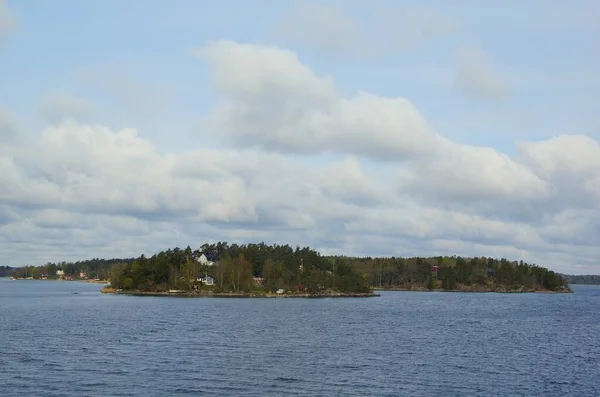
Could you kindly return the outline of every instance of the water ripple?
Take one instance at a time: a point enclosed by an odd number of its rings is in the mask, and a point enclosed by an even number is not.
[[[141,298],[98,294],[98,286],[75,283],[0,282],[0,396],[227,396],[367,396],[469,396],[600,395],[597,379],[600,356],[600,313],[597,307],[600,287],[579,288],[573,295],[517,295],[385,292],[377,299],[265,300]]]

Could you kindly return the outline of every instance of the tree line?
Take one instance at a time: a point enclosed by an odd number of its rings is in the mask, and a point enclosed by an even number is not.
[[[95,259],[73,262],[47,263],[43,266],[18,268],[13,274],[17,277],[38,277],[43,274],[51,278],[55,277],[58,269],[75,276],[84,271],[90,278],[111,279],[111,283],[117,288],[151,291],[174,289],[186,290],[201,287],[197,282],[199,277],[208,276],[213,277],[216,290],[237,292],[248,291],[258,288],[270,291],[280,289],[316,292],[327,289],[334,289],[343,292],[365,292],[372,288],[440,289],[449,290],[466,289],[507,290],[530,289],[560,290],[567,288],[569,280],[592,280],[600,276],[564,276],[536,264],[483,257],[440,256],[434,257],[388,258],[324,256],[309,247],[293,247],[289,245],[268,245],[264,243],[237,244],[219,243],[205,244],[194,250],[190,247],[169,249],[147,257],[143,255],[137,258],[117,259]],[[202,254],[214,262],[214,266],[203,266],[197,261]],[[259,286],[255,277],[261,277]]]
[[[409,288],[420,287],[430,289],[456,290],[460,289],[515,290],[524,289],[539,290],[543,289],[555,291],[566,289],[568,284],[566,279],[562,275],[543,267],[521,261],[510,261],[504,258],[500,259],[485,257],[439,256],[435,257],[389,258],[348,258],[349,263],[362,274],[367,274],[373,286],[384,288]]]
[[[13,268],[11,272],[13,277],[18,278],[23,278],[32,277],[36,279],[44,277],[51,279],[57,278],[57,271],[62,270],[64,274],[77,278],[80,272],[86,272],[89,278],[109,279],[114,265],[121,263],[131,263],[135,258],[117,259],[119,258],[105,259],[93,258],[95,259],[84,260],[73,262],[49,262],[40,266],[25,266],[17,268]]]
[[[0,277],[8,277],[12,275],[15,271],[16,269],[9,266],[0,266]]]
[[[600,275],[565,275],[564,277],[566,278],[569,284],[574,284],[595,285],[600,285]]]

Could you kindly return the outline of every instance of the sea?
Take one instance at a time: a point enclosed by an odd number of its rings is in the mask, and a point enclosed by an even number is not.
[[[574,294],[524,294],[409,292],[382,291],[380,297],[300,299],[138,297],[99,293],[102,285],[78,282],[42,281],[0,279],[0,396],[430,396],[600,396],[600,286],[572,286]]]

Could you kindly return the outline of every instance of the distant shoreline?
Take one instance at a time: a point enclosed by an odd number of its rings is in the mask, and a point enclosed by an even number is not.
[[[379,297],[380,295],[374,292],[364,293],[339,293],[335,292],[318,294],[296,293],[285,293],[281,294],[265,293],[243,293],[202,291],[198,292],[163,292],[141,291],[118,291],[108,288],[104,288],[101,293],[125,295],[138,296],[173,297],[200,298],[288,298],[358,298]]]
[[[266,293],[232,293],[205,291],[164,292],[142,291],[117,291],[110,288],[101,290],[102,293],[110,293],[126,295],[147,296],[201,297],[222,297],[245,298],[300,298],[353,297],[376,297],[381,296],[374,291],[430,292],[482,293],[548,293],[552,294],[575,293],[570,288],[559,290],[537,289],[520,289],[514,290],[501,287],[496,288],[479,286],[463,286],[459,289],[450,290],[444,289],[428,289],[422,286],[404,287],[372,287],[372,292],[368,293],[340,293],[334,292],[317,294],[297,293],[286,293],[282,294]],[[62,281],[81,282],[93,284],[101,284],[110,285],[110,280],[74,279],[67,280],[63,279],[16,278],[10,277],[11,280],[20,281]]]
[[[525,289],[513,290],[502,288],[485,288],[481,287],[473,288],[456,289],[452,290],[440,289],[414,288],[404,287],[374,287],[373,290],[378,291],[394,291],[417,292],[442,292],[465,293],[555,293],[559,294],[568,293],[573,293],[572,289],[558,290],[557,291],[542,289],[537,290],[533,289]]]
[[[11,280],[16,281],[60,281],[77,282],[81,282],[95,284],[110,284],[110,280],[102,280],[80,279],[71,279],[49,278],[22,278],[6,277]]]

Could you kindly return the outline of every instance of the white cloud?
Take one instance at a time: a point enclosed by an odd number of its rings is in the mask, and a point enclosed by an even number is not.
[[[4,42],[10,33],[15,29],[17,24],[12,12],[4,0],[0,0],[0,49]]]
[[[214,88],[222,101],[208,119],[205,137],[223,137],[224,148],[192,148],[184,152],[164,154],[134,129],[115,130],[72,120],[52,124],[33,139],[3,144],[11,150],[0,151],[0,260],[14,263],[150,253],[171,246],[199,245],[208,240],[266,241],[279,243],[308,244],[325,252],[370,255],[433,255],[442,254],[487,255],[534,261],[561,271],[592,272],[597,268],[600,210],[598,186],[600,178],[600,144],[587,136],[569,135],[538,142],[518,142],[516,156],[508,156],[489,148],[461,145],[437,135],[408,100],[383,98],[363,92],[347,99],[336,90],[332,77],[318,77],[291,52],[279,48],[222,41],[201,48],[196,53],[212,65]],[[319,155],[326,152],[338,153],[335,157]]]
[[[430,153],[435,150],[439,140],[413,105],[405,98],[384,98],[361,92],[350,98],[346,98],[336,91],[332,78],[315,76],[311,70],[300,62],[294,53],[271,46],[245,45],[230,41],[218,41],[194,51],[196,55],[210,63],[214,77],[214,85],[222,100],[205,124],[206,129],[215,133],[222,141],[235,146],[254,146],[282,152],[311,153],[335,152],[345,154],[365,154],[375,158],[399,159]]]
[[[234,147],[255,147],[286,153],[316,154],[330,152],[370,157],[375,160],[406,161],[400,168],[399,186],[402,191],[425,196],[425,201],[432,199],[460,204],[478,202],[487,211],[492,211],[488,200],[501,197],[506,204],[537,203],[554,195],[553,187],[529,169],[509,157],[491,149],[455,144],[434,133],[411,103],[403,98],[392,99],[361,93],[351,98],[345,98],[336,92],[332,78],[318,78],[291,52],[274,47],[241,44],[221,40],[196,51],[197,55],[209,62],[214,70],[215,89],[223,100],[207,124],[207,130]]]
[[[0,200],[5,215],[0,223],[1,257],[7,258],[29,241],[38,248],[28,254],[39,260],[85,257],[101,255],[115,256],[149,252],[171,245],[199,244],[205,240],[238,238],[244,241],[259,239],[278,242],[305,243],[331,251],[340,250],[364,254],[431,254],[440,253],[520,255],[527,260],[537,260],[559,238],[563,246],[557,253],[568,255],[571,261],[589,266],[590,257],[580,255],[581,247],[565,245],[570,241],[584,245],[583,251],[590,253],[589,241],[599,236],[584,219],[592,214],[573,207],[567,215],[556,218],[549,216],[539,225],[474,214],[465,194],[463,205],[451,210],[418,199],[419,187],[399,195],[392,180],[380,184],[374,174],[364,171],[357,157],[350,157],[340,162],[316,165],[253,149],[196,150],[179,154],[159,155],[153,146],[131,130],[111,131],[103,127],[83,125],[72,121],[48,128],[40,137],[39,146],[31,147],[13,160],[3,158],[10,168],[4,168],[1,174]],[[484,198],[500,209],[504,200],[518,200],[522,191],[506,189]],[[470,178],[464,185],[465,189],[479,181]],[[548,263],[566,270],[568,264]],[[531,200],[537,197],[524,195],[521,200]],[[581,239],[584,232],[591,237]]]
[[[461,145],[448,142],[433,157],[421,159],[410,164],[400,173],[400,189],[405,192],[419,192],[436,201],[455,202],[462,207],[466,203],[487,205],[493,199],[495,207],[500,200],[513,206],[517,202],[537,202],[551,197],[554,193],[553,186],[537,175],[530,169],[512,159],[508,156],[497,152],[490,148]]]
[[[588,209],[598,209],[598,181],[600,177],[600,144],[588,136],[580,135],[563,135],[537,142],[521,142],[517,144],[517,160],[529,168],[537,175],[555,186],[556,193],[553,200],[550,204],[553,211],[559,211],[567,207],[572,207]]]
[[[570,177],[580,176],[585,178],[591,175],[600,175],[600,144],[596,141],[585,135],[562,135],[540,142],[521,142],[517,144],[520,160],[535,168],[536,172],[546,178],[550,178],[561,173],[568,173]]]
[[[503,99],[510,95],[510,88],[507,82],[503,78],[494,68],[490,59],[481,49],[471,47],[461,49],[459,63],[455,80],[456,87],[466,96],[473,99],[494,100]]]

